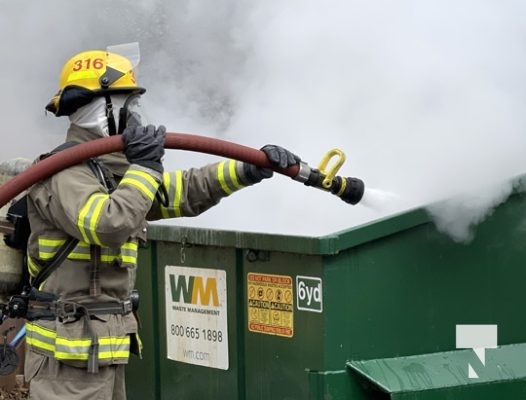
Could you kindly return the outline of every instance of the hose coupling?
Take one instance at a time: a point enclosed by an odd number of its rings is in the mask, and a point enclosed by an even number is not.
[[[312,170],[308,164],[302,161],[299,164],[299,170],[297,175],[293,177],[293,179],[302,183],[304,183],[308,181]]]

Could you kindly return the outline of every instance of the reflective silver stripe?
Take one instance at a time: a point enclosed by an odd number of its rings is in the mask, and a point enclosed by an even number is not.
[[[40,267],[28,254],[27,258],[28,262],[28,270],[31,277],[36,277],[40,271]]]
[[[77,340],[57,338],[56,343],[55,356],[59,359],[87,360],[89,355],[89,350],[91,343],[91,339],[77,339]]]
[[[58,337],[56,338],[55,358],[62,360],[87,360],[89,355],[89,349],[92,341],[89,338],[73,339]],[[99,360],[118,358],[129,358],[130,340],[128,335],[123,337],[102,337],[98,339],[99,345]]]
[[[228,164],[229,172],[229,176],[233,185],[236,191],[237,190],[242,189],[244,186],[240,184],[237,176],[236,167],[236,163],[238,163],[234,160],[230,160]]]
[[[116,260],[120,260],[125,263],[135,265],[137,262],[138,246],[137,241],[126,242],[121,248],[112,248],[105,246],[101,246],[101,261],[107,263],[111,263]],[[44,260],[48,260],[52,258],[60,247],[65,243],[65,239],[45,239],[39,240],[39,259]],[[75,248],[67,256],[68,260],[87,261],[91,261],[91,255],[90,244],[85,242],[79,242]],[[32,258],[28,256],[28,268],[30,273],[33,277],[37,275],[40,269],[37,263]]]
[[[124,244],[121,248],[121,253],[120,257],[123,262],[129,264],[134,264],[134,266],[137,262],[138,243],[136,241],[132,242],[128,242]]]
[[[27,345],[37,348],[43,351],[48,354],[52,355],[54,353],[55,349],[56,332],[41,327],[35,324],[28,321],[25,325],[26,327],[26,341]]]
[[[137,241],[126,242],[121,248],[112,248],[105,246],[101,246],[101,262],[107,263],[111,263],[116,260],[120,260],[125,263],[135,265],[137,262],[137,258],[138,246]],[[68,256],[68,259],[73,260],[78,260],[87,261],[91,260],[90,243],[80,242]]]
[[[91,259],[90,244],[85,242],[79,242],[75,248],[70,253],[67,258],[73,260],[85,260],[87,261]]]
[[[122,358],[128,358],[130,350],[130,337],[131,336],[127,335],[122,337],[103,337],[99,339],[99,359]]]
[[[164,172],[163,177],[163,182],[162,184],[165,188],[169,199],[173,199],[175,194],[175,185],[173,184],[175,172]],[[161,205],[160,209],[162,214],[163,218],[167,218],[174,217],[174,211],[170,208],[165,207]]]
[[[26,341],[27,345],[56,358],[62,360],[87,360],[91,343],[91,339],[87,338],[68,338],[57,336],[56,332],[42,327],[30,322],[26,322]],[[126,336],[101,337],[98,339],[99,345],[99,360],[116,359],[126,359],[129,357],[130,343],[130,338],[127,334]]]
[[[101,245],[102,244],[96,233],[97,229],[97,224],[100,217],[101,211],[107,201],[109,203],[109,195],[100,193],[96,193],[91,195],[79,214],[77,225],[80,232],[83,237],[85,242],[87,242]]]
[[[66,241],[65,239],[56,239],[40,237],[38,238],[39,254],[39,258],[43,260],[48,260],[54,257],[56,253],[59,249]]]
[[[111,263],[117,259],[118,259],[121,251],[121,249],[117,248],[102,247],[101,250],[101,261],[105,263]]]
[[[159,186],[159,183],[149,174],[140,170],[136,170],[131,167],[127,171],[124,176],[122,180],[120,181],[119,186],[128,184],[135,187],[145,195],[146,195],[152,202]]]
[[[230,160],[228,161],[223,161],[218,164],[217,175],[218,180],[224,192],[228,195],[244,187],[240,184],[236,172],[236,164],[235,160]]]
[[[163,218],[172,218],[181,216],[181,202],[183,187],[182,170],[175,171],[165,172],[163,176],[163,184],[167,190],[168,195],[170,203],[168,207],[161,206],[161,211]]]

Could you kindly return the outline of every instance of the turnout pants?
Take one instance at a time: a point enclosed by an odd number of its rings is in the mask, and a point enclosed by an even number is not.
[[[87,369],[70,366],[49,357],[27,350],[25,361],[25,378],[29,385],[30,400],[126,400],[124,372],[125,368],[123,364],[100,367],[98,373],[94,374],[87,373]]]

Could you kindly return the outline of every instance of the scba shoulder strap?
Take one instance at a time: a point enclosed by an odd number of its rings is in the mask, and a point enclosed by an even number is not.
[[[38,289],[43,282],[50,276],[52,272],[58,268],[71,252],[78,244],[79,240],[71,236],[66,241],[58,250],[54,257],[46,263],[42,265],[40,270],[36,277],[32,280],[30,280],[30,285]]]

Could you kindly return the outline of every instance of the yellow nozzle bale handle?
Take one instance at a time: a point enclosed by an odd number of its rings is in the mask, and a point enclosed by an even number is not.
[[[331,187],[333,179],[335,178],[336,174],[341,167],[345,161],[346,157],[342,150],[337,149],[333,149],[328,152],[325,155],[322,159],[318,167],[318,169],[324,177],[322,184],[324,188],[328,189]],[[327,170],[328,163],[335,156],[339,157],[333,167]]]

